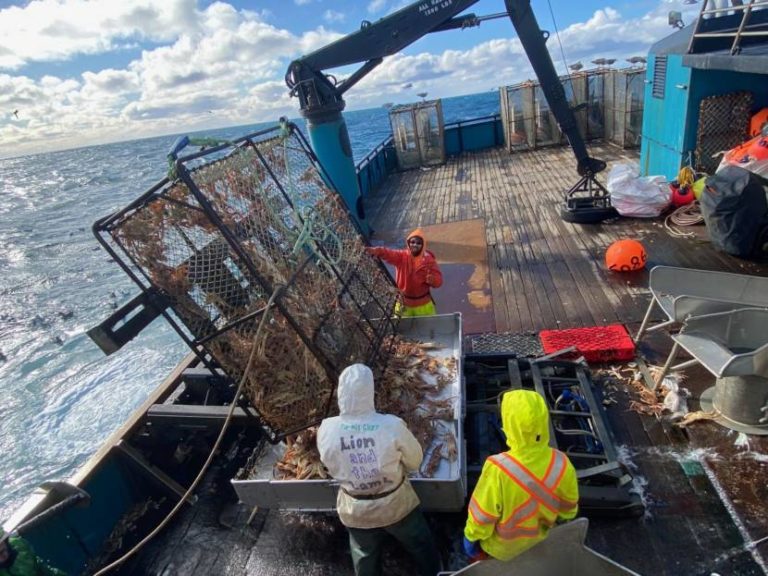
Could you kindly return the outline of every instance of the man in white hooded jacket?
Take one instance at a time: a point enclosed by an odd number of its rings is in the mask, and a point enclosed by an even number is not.
[[[351,553],[356,576],[381,575],[381,546],[388,533],[393,536],[412,554],[422,576],[433,576],[440,571],[439,555],[427,523],[418,506],[419,500],[407,477],[407,472],[417,470],[424,456],[420,445],[403,420],[393,415],[376,413],[374,405],[374,383],[372,371],[364,364],[355,364],[346,368],[340,376],[337,393],[340,415],[324,419],[318,430],[317,443],[321,459],[332,477],[341,483],[337,499],[337,509],[341,522],[349,529]]]

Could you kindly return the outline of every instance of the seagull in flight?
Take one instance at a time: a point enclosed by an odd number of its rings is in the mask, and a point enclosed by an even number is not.
[[[13,115],[18,119],[18,116],[19,110],[17,109],[13,111]]]
[[[580,61],[573,64],[569,65],[569,68],[574,71],[578,71],[583,68],[583,64]]]

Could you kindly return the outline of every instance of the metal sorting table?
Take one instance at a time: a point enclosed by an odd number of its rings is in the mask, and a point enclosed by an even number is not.
[[[462,349],[462,328],[461,315],[456,313],[425,317],[403,318],[398,325],[398,333],[409,339],[441,345],[441,347],[429,351],[430,355],[439,358],[453,357],[456,361],[454,380],[436,398],[453,398],[453,421],[438,421],[438,426],[448,426],[455,436],[458,455],[455,461],[451,462],[443,458],[433,476],[428,478],[412,475],[411,482],[421,501],[422,510],[444,512],[462,510],[467,495],[466,449],[463,427],[465,404]],[[309,512],[334,511],[338,485],[334,480],[273,480],[273,467],[285,451],[285,444],[279,443],[267,449],[248,479],[232,479],[232,484],[240,499],[248,506]],[[429,458],[434,444],[425,451],[425,463]]]

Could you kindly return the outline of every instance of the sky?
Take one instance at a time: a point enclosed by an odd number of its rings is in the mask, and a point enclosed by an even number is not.
[[[30,2],[0,1],[0,158],[148,137],[272,121],[282,116],[298,117],[298,101],[290,97],[283,78],[290,62],[358,29],[363,21],[373,22],[409,4],[403,0],[243,0],[34,0]],[[377,107],[387,102],[402,103],[418,100],[417,94],[426,91],[431,99],[486,91],[535,77],[509,19],[485,20],[479,27],[429,34],[386,60],[344,95],[349,110]],[[650,45],[674,31],[668,24],[668,11],[682,11],[685,24],[692,22],[701,5],[685,5],[682,0],[531,0],[540,27],[552,34],[547,46],[559,71],[579,61],[588,69],[595,58],[615,58],[617,67],[629,66],[625,58],[647,55]],[[465,12],[491,16],[505,11],[504,0],[480,0]],[[332,71],[339,79],[352,72],[353,66]],[[422,0],[419,4],[446,3],[455,0]]]

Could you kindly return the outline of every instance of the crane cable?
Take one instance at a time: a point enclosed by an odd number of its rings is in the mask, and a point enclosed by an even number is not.
[[[551,4],[551,0],[547,0],[547,2],[550,13],[555,31],[555,36],[557,37],[558,45],[560,49],[563,65],[567,73],[568,68],[566,55],[559,34],[559,30],[557,26],[553,9]],[[572,75],[568,74],[568,79],[571,84],[571,88],[573,91],[573,86],[571,76]]]
[[[93,576],[101,576],[122,564],[137,552],[166,526],[184,504],[200,482],[216,454],[231,421],[234,411],[255,357],[262,331],[267,319],[271,316],[270,311],[278,295],[282,293],[284,285],[278,284],[269,299],[253,339],[253,343],[249,358],[229,409],[226,419],[206,461],[195,479],[185,493],[160,524],[125,554],[113,562],[97,571]]]
[[[570,85],[571,92],[574,98],[575,98],[576,91],[573,84],[572,74],[568,72],[569,69],[565,52],[559,33],[559,30],[556,21],[554,12],[552,7],[551,0],[547,0],[547,3],[552,20],[552,22],[560,51],[565,72],[567,75],[567,80]],[[589,152],[590,145],[586,138],[582,136],[585,148]],[[575,111],[571,108],[574,119],[578,124]],[[566,104],[568,98],[566,94]],[[571,107],[568,102],[569,109]]]

